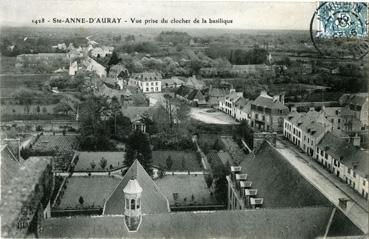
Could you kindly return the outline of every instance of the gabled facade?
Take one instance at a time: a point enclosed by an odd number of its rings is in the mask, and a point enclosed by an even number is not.
[[[237,92],[233,89],[231,89],[230,93],[226,96],[225,96],[224,100],[219,101],[219,109],[224,112],[230,115],[235,118],[236,116],[236,104],[239,99],[243,98],[243,92]]]
[[[144,93],[150,93],[161,92],[161,85],[162,77],[160,73],[154,72],[142,72],[144,73],[139,73],[133,74],[131,78],[129,79],[131,80],[133,84],[137,85]]]
[[[256,98],[251,104],[251,126],[258,129],[262,131],[277,132],[283,132],[283,122],[284,118],[288,115],[289,111],[288,107],[284,105],[284,101],[283,96],[276,96],[272,97],[268,95],[265,91],[262,91],[259,97]]]

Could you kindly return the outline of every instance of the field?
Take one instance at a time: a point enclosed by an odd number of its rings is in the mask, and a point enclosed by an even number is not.
[[[201,165],[198,159],[198,157],[196,153],[192,151],[153,151],[152,154],[153,161],[153,165],[158,167],[159,165],[167,167],[166,166],[166,159],[170,156],[173,162],[173,164],[171,168],[165,170],[170,171],[186,172],[189,171],[202,171]]]
[[[118,168],[123,166],[124,156],[125,158],[125,153],[123,152],[79,152],[79,159],[74,169],[74,171],[98,171],[109,170],[111,165],[113,169],[114,168]],[[102,158],[106,158],[107,162],[105,169],[101,168],[100,163],[99,163]],[[94,169],[92,169],[91,164],[93,161],[96,165]]]
[[[162,193],[166,196],[168,200],[170,205],[197,205],[212,204],[216,204],[215,197],[211,195],[205,181],[204,175],[166,175],[166,176],[155,181]],[[177,200],[174,199],[174,194],[176,194]]]
[[[63,195],[60,200],[59,208],[65,209],[66,208],[77,208],[81,206],[79,202],[80,195],[84,200],[83,207],[103,207],[105,202],[116,187],[120,180],[113,177],[101,176],[92,176],[90,177],[72,177],[68,179],[69,181]]]

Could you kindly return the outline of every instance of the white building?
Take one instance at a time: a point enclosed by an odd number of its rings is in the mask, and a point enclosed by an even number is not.
[[[315,158],[324,167],[343,181],[349,185],[355,190],[362,196],[366,199],[368,199],[368,153],[361,150],[355,147],[343,139],[329,132],[325,135],[317,146],[317,152]]]
[[[235,115],[236,107],[236,103],[239,99],[243,98],[243,93],[241,92],[235,92],[234,88],[233,90],[232,88],[230,92],[222,101],[219,101],[219,109],[224,112],[230,115],[235,118],[236,114]]]
[[[161,85],[162,77],[160,73],[154,72],[142,72],[144,73],[139,73],[133,74],[131,78],[130,79],[131,82],[136,85],[145,93],[161,92]]]

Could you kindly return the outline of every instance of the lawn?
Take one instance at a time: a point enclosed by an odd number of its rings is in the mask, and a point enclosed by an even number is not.
[[[116,187],[119,184],[120,180],[116,178],[107,176],[91,176],[79,177],[75,176],[68,179],[67,188],[65,189],[63,194],[60,198],[60,203],[58,207],[63,209],[68,208],[76,208],[81,206],[79,202],[80,195],[84,200],[83,207],[103,207],[105,202]]]
[[[79,159],[75,167],[74,171],[100,171],[118,168],[122,167],[125,156],[125,152],[79,152]],[[102,158],[106,159],[107,163],[106,162],[106,166],[104,169],[100,166],[100,162]],[[96,166],[93,169],[90,163],[94,162]]]
[[[211,195],[205,180],[204,175],[167,175],[162,178],[155,180],[155,182],[158,186],[161,192],[166,196],[168,200],[170,205],[175,205],[179,206],[188,205],[195,205],[216,204],[215,197]],[[176,200],[174,199],[176,196]]]
[[[167,165],[166,161],[168,157],[169,156],[170,156],[173,162],[171,168],[165,170],[170,171],[186,172],[189,171],[202,171],[200,161],[196,152],[192,151],[154,151],[152,152],[153,164],[154,166],[158,167],[162,166],[163,167],[167,167]]]
[[[32,149],[37,150],[43,151],[56,150],[56,149],[60,152],[70,152],[74,150],[77,146],[78,144],[77,135],[41,135],[37,141],[32,145]]]

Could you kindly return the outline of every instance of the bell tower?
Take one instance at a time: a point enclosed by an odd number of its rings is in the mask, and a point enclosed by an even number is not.
[[[141,222],[141,194],[143,190],[136,179],[132,177],[129,181],[123,190],[124,194],[124,211],[125,223],[129,231],[137,231]]]

